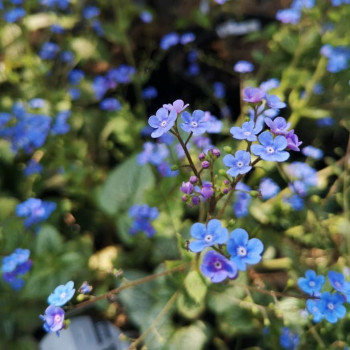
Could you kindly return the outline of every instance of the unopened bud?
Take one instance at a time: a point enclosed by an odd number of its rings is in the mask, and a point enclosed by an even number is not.
[[[195,184],[198,180],[199,179],[195,176],[191,176],[189,180],[191,184]]]
[[[209,161],[203,161],[201,165],[202,165],[202,168],[206,169],[210,167],[210,165]]]
[[[193,197],[192,198],[192,202],[194,206],[199,205],[200,201],[199,197],[195,196]]]
[[[182,201],[186,202],[187,200],[187,195],[183,195],[182,197]]]
[[[249,192],[250,195],[255,198],[259,197],[259,192],[254,190],[253,190]]]
[[[204,152],[202,152],[198,155],[198,159],[201,161],[205,159],[205,155]]]
[[[215,157],[220,157],[221,153],[219,149],[212,149],[211,152]]]
[[[231,153],[232,151],[232,147],[228,146],[224,146],[223,150],[227,153]]]
[[[226,170],[224,169],[219,169],[218,174],[224,176],[226,175]]]
[[[172,172],[173,171],[179,170],[179,166],[177,165],[172,165],[171,168]]]
[[[223,194],[227,194],[229,191],[229,189],[227,188],[225,188],[222,190]]]
[[[225,185],[229,185],[230,184],[229,180],[225,179],[224,182]]]

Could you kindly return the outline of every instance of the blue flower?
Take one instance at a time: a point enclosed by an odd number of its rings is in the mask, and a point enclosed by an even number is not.
[[[65,30],[61,25],[57,24],[53,24],[50,28],[52,33],[57,34],[64,34],[65,32]]]
[[[9,23],[13,23],[24,17],[26,15],[26,11],[22,8],[14,8],[5,12],[3,15],[4,20]]]
[[[191,132],[195,135],[199,135],[205,133],[206,131],[209,127],[210,126],[208,121],[206,121],[205,114],[203,111],[199,110],[195,110],[192,115],[186,111],[182,112],[181,117],[183,121],[180,125],[183,130],[189,133]]]
[[[68,75],[68,79],[69,83],[75,85],[79,84],[79,82],[83,79],[85,75],[83,71],[80,69],[74,69],[70,71]]]
[[[284,349],[293,350],[297,347],[300,341],[299,338],[298,334],[292,331],[288,328],[287,327],[283,327],[282,330],[282,332],[280,336],[280,344]]]
[[[73,88],[68,89],[68,93],[69,93],[71,99],[74,101],[80,98],[81,94],[80,90],[77,88],[73,87]]]
[[[240,73],[246,73],[251,72],[254,70],[254,66],[251,62],[243,60],[241,60],[236,63],[233,68],[234,71]]]
[[[222,255],[214,251],[208,251],[204,256],[200,268],[201,272],[207,277],[210,278],[213,283],[219,283],[223,281],[227,278],[231,279],[235,279],[238,274],[238,270],[236,264],[228,259]]]
[[[51,214],[56,208],[56,203],[33,198],[30,198],[24,202],[17,205],[15,210],[18,217],[25,217],[24,224],[27,228],[33,225],[43,221],[47,220]]]
[[[170,164],[166,162],[161,162],[157,167],[157,169],[159,173],[162,177],[174,177],[178,175],[179,173],[179,171],[177,170],[172,170]]]
[[[302,198],[298,195],[294,195],[284,198],[284,202],[289,204],[294,210],[298,211],[302,210],[304,206],[304,202],[303,198]]]
[[[160,165],[169,154],[169,150],[165,144],[157,144],[150,142],[145,142],[143,146],[143,152],[139,153],[137,157],[137,161],[139,165],[144,165],[148,163],[152,164],[156,166]]]
[[[214,96],[219,99],[221,99],[225,98],[226,93],[226,89],[224,84],[221,82],[215,82],[213,85],[214,92]]]
[[[213,115],[208,111],[206,111],[204,120],[209,123],[208,124],[207,129],[207,133],[216,134],[221,132],[223,125],[222,121],[219,120]],[[203,136],[198,136],[193,140],[197,140]],[[203,147],[198,146],[201,148]]]
[[[79,293],[83,294],[87,294],[91,293],[91,292],[93,289],[94,288],[90,285],[89,285],[87,281],[84,281],[80,287],[78,291]]]
[[[311,295],[311,296],[315,295],[320,292],[325,282],[325,277],[322,275],[316,275],[315,271],[311,270],[307,270],[305,273],[305,277],[300,277],[298,280],[298,286],[306,293]]]
[[[152,99],[157,97],[158,93],[157,89],[153,86],[148,86],[142,90],[142,97],[145,99]]]
[[[248,122],[244,122],[241,128],[239,127],[232,127],[230,130],[231,135],[232,133],[233,138],[240,140],[254,141],[258,140],[256,135],[262,130],[262,124],[255,124],[253,120]]]
[[[257,156],[264,160],[268,161],[272,161],[283,162],[289,158],[289,152],[283,151],[287,146],[287,140],[283,135],[279,135],[274,138],[272,134],[268,131],[261,133],[258,138],[261,145],[255,144],[251,146],[251,151]]]
[[[348,47],[342,46],[333,47],[329,45],[324,45],[321,49],[321,51],[320,51],[322,55],[329,59],[327,66],[327,70],[332,73],[336,73],[346,69],[348,68],[348,64],[350,57],[350,50]]]
[[[56,287],[54,291],[50,295],[47,300],[48,304],[56,306],[61,306],[65,305],[68,301],[70,301],[74,295],[75,291],[74,287],[74,283],[73,281],[69,281],[64,285],[60,285]]]
[[[23,275],[27,273],[30,269],[32,265],[32,261],[29,259],[30,251],[26,249],[17,248],[13,253],[8,256],[2,257],[2,263],[1,270],[3,274],[3,279],[6,283],[10,284],[11,288],[16,291],[20,290],[24,285],[24,280],[18,276]]]
[[[323,156],[323,152],[321,149],[314,147],[310,145],[311,146],[307,146],[302,149],[302,153],[306,156],[310,157],[317,160],[321,159]]]
[[[111,97],[103,99],[100,103],[100,107],[102,110],[111,111],[117,111],[121,109],[122,107],[121,103],[115,98],[114,98]]]
[[[45,106],[46,102],[44,99],[40,98],[34,98],[28,101],[28,103],[29,107],[35,109],[39,109]]]
[[[42,172],[43,170],[43,166],[36,161],[35,159],[31,159],[26,166],[23,171],[23,172],[25,176],[29,176],[34,174],[38,174]]]
[[[213,219],[208,222],[207,226],[201,223],[196,223],[192,225],[191,230],[191,236],[196,239],[190,242],[189,249],[193,252],[200,252],[206,248],[218,244],[223,244],[227,242],[228,236],[228,232],[226,228],[222,227],[221,220]]]
[[[329,271],[328,274],[328,278],[330,283],[334,289],[340,292],[345,295],[348,301],[350,300],[350,282],[346,281],[344,276],[342,273],[338,273],[334,271]]]
[[[157,110],[156,115],[152,115],[149,119],[148,122],[151,127],[157,129],[152,132],[151,137],[153,138],[157,138],[161,136],[167,132],[174,126],[177,116],[177,114],[175,110],[171,110],[170,114],[168,110],[164,108],[161,108]]]
[[[317,126],[322,127],[332,126],[334,123],[334,119],[331,117],[326,117],[318,119],[317,118],[316,124],[317,122]]]
[[[278,96],[274,95],[266,95],[266,105],[271,108],[274,109],[278,109],[285,108],[286,106],[286,104],[279,99]]]
[[[315,5],[315,0],[293,0],[292,5],[291,3],[291,8],[298,9],[298,10],[302,10],[303,8],[307,8],[309,9],[314,7]]]
[[[239,270],[246,271],[246,264],[255,264],[261,261],[261,255],[264,248],[263,244],[258,238],[253,238],[249,240],[249,236],[246,230],[238,228],[232,231],[229,239],[227,243],[227,252],[231,255],[230,259],[236,263]]]
[[[100,9],[98,7],[91,5],[87,5],[83,10],[83,17],[86,19],[91,19],[100,15]]]
[[[75,58],[75,56],[73,52],[71,51],[66,50],[61,53],[60,58],[63,62],[70,64],[72,64]]]
[[[55,117],[55,121],[51,129],[51,133],[54,135],[62,134],[66,134],[70,129],[70,127],[68,123],[67,125],[67,120],[70,116],[71,115],[71,111],[67,110],[65,110],[57,113]]]
[[[160,42],[160,46],[162,50],[167,50],[171,47],[177,45],[179,42],[180,38],[178,34],[174,32],[172,32],[163,36]]]
[[[153,20],[153,16],[149,11],[145,10],[140,13],[140,19],[145,23],[151,23]]]
[[[123,64],[116,68],[109,70],[107,74],[107,78],[116,82],[117,83],[123,84],[127,84],[131,82],[131,77],[135,74],[136,70],[134,67],[127,65]]]
[[[223,160],[224,165],[231,168],[226,172],[230,175],[230,176],[235,177],[240,174],[244,174],[248,172],[253,168],[250,164],[251,156],[250,158],[250,153],[243,150],[240,150],[235,153],[235,156],[229,154],[224,157]]]
[[[292,150],[295,151],[300,151],[299,147],[302,143],[302,141],[299,141],[298,137],[295,133],[294,130],[290,130],[285,136],[287,140],[287,148]]]
[[[194,41],[196,38],[195,34],[191,32],[187,32],[189,33],[184,33],[180,38],[179,40],[182,45],[185,45]]]
[[[40,317],[44,323],[43,327],[46,332],[56,332],[58,336],[60,329],[61,331],[64,327],[64,323],[65,313],[63,309],[59,307],[54,305],[51,305],[47,307],[47,308],[44,315],[40,315]]]
[[[163,104],[163,108],[164,108],[171,112],[173,110],[175,110],[177,114],[179,114],[186,109],[189,105],[190,104],[185,104],[183,100],[179,99],[173,102],[173,104]]]
[[[57,54],[60,49],[60,47],[56,44],[52,42],[47,42],[43,44],[39,52],[39,57],[45,60],[50,60],[55,58]]]
[[[265,118],[265,122],[269,127],[271,132],[276,135],[286,135],[288,132],[289,127],[290,129],[291,123],[287,123],[287,121],[282,117],[277,117],[277,118],[273,120],[269,118]]]
[[[280,189],[278,185],[270,178],[263,178],[260,183],[259,188],[259,192],[261,193],[262,199],[266,200],[271,198],[275,196],[279,193]]]
[[[117,86],[115,82],[114,85],[115,86],[111,86],[110,82],[106,77],[102,76],[96,76],[92,83],[92,88],[94,92],[95,98],[99,100],[103,97],[108,90],[109,88]]]
[[[315,299],[308,299],[306,302],[306,306],[307,310],[313,317],[313,321],[315,322],[319,322],[324,318],[324,314],[326,305],[324,301],[325,300]]]
[[[135,220],[129,230],[129,233],[133,235],[139,232],[144,232],[149,238],[155,234],[155,230],[150,221],[155,220],[159,215],[158,209],[155,207],[150,207],[145,204],[143,205],[136,205],[132,206],[129,210],[129,216]]]
[[[263,90],[267,92],[272,89],[278,88],[277,87],[280,85],[280,81],[279,80],[275,78],[272,78],[268,80],[261,83],[259,87]]]
[[[251,201],[251,197],[249,193],[251,190],[251,188],[245,184],[239,181],[235,188],[234,200],[233,210],[235,214],[236,217],[239,218],[247,216],[249,212],[249,206]]]
[[[285,9],[281,10],[278,10],[276,14],[276,19],[281,22],[284,23],[290,23],[295,25],[296,24],[299,22],[301,15],[301,14],[300,10],[294,9]]]
[[[70,0],[40,0],[40,4],[47,6],[52,8],[57,6],[59,8],[63,10],[67,9],[68,5],[69,7]]]
[[[265,97],[266,96],[266,92],[263,90],[259,88],[248,87],[244,89],[243,94],[243,101],[250,103],[258,103],[262,101]]]
[[[325,304],[324,312],[324,316],[327,321],[331,323],[335,323],[337,322],[339,318],[343,318],[344,317],[346,313],[346,309],[343,304],[344,302],[344,297],[338,293],[334,293],[332,294],[328,292],[325,292],[321,294],[321,299]]]

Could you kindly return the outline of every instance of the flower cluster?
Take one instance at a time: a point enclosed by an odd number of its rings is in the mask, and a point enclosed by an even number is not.
[[[136,205],[132,206],[129,210],[129,216],[134,219],[131,227],[129,233],[133,235],[139,232],[143,232],[149,237],[151,237],[155,234],[155,230],[151,223],[151,221],[155,220],[159,215],[158,209],[155,207],[150,207],[146,204],[141,205]]]
[[[304,205],[304,201],[303,199],[306,195],[310,187],[317,185],[318,181],[317,173],[315,169],[314,169],[306,163],[300,162],[292,162],[285,167],[285,171],[291,179],[291,181],[289,184],[290,189],[292,192],[292,196],[286,197],[285,201],[291,205],[293,209],[298,210],[302,209]]]
[[[24,225],[28,228],[36,224],[44,221],[48,219],[52,213],[56,208],[56,203],[47,201],[43,201],[40,199],[30,198],[24,202],[17,205],[16,208],[16,215],[19,217],[24,217]]]
[[[324,285],[326,278],[322,275],[316,275],[316,272],[312,270],[307,270],[304,277],[298,278],[298,286],[306,293],[313,297],[306,301],[306,309],[312,316],[314,322],[319,322],[324,319],[331,323],[336,323],[339,319],[344,317],[346,313],[346,309],[343,302],[349,302],[350,298],[350,282],[346,281],[343,274],[332,271],[328,272],[328,280],[330,284],[336,291],[334,294],[327,291],[321,292],[321,290]]]
[[[49,305],[46,309],[44,315],[40,315],[40,317],[44,323],[43,327],[46,332],[55,332],[58,336],[60,330],[65,329],[68,325],[67,320],[65,320],[65,311],[61,307],[71,300],[75,293],[74,285],[74,281],[69,281],[64,285],[60,285],[56,287],[54,291],[50,295],[47,300]]]
[[[283,348],[288,350],[292,350],[296,349],[300,342],[300,340],[299,335],[287,327],[283,327],[282,329],[282,333],[280,335],[280,344]]]
[[[212,250],[206,251],[200,268],[202,273],[206,276],[210,278],[213,283],[221,282],[227,278],[234,279],[238,276],[238,271],[245,271],[248,265],[260,262],[263,249],[263,244],[259,239],[255,238],[250,239],[248,234],[243,228],[238,228],[232,231],[229,236],[227,229],[223,227],[220,221],[216,219],[211,219],[207,225],[200,223],[195,223],[191,228],[191,236],[195,239],[189,243],[189,249],[193,252],[201,252],[206,248],[218,246],[222,253],[222,246],[226,245],[229,258],[222,254]]]
[[[276,19],[283,23],[287,23],[296,24],[300,21],[302,9],[309,9],[314,7],[316,2],[314,1],[316,0],[293,0],[292,4],[291,4],[290,8],[285,9],[277,11],[276,15]]]
[[[324,45],[321,49],[321,53],[324,57],[328,58],[327,70],[332,73],[337,73],[348,68],[348,64],[350,59],[350,49],[349,47],[341,46],[334,47],[330,45]]]
[[[185,45],[194,41],[196,38],[195,34],[191,32],[187,32],[181,35],[180,35],[175,32],[171,32],[163,36],[160,42],[160,48],[163,50],[167,50],[176,45],[180,43],[180,44]]]
[[[24,280],[18,275],[23,275],[27,273],[30,269],[32,265],[32,261],[29,259],[30,251],[26,249],[17,248],[13,253],[8,256],[6,256],[2,259],[2,263],[1,270],[3,274],[3,278],[6,283],[10,284],[11,288],[15,290],[20,290],[24,285]]]

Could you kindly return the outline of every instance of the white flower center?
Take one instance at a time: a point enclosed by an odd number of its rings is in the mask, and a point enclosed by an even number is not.
[[[310,281],[309,284],[310,287],[315,287],[315,285],[316,285],[314,281]]]
[[[266,149],[268,153],[272,154],[273,152],[274,154],[274,150],[273,147],[267,147]]]
[[[237,167],[241,168],[243,166],[243,162],[239,161],[237,164]]]
[[[222,267],[222,263],[219,261],[215,261],[214,266],[216,269],[221,269]]]
[[[57,323],[61,321],[61,319],[62,319],[60,315],[55,315],[54,318],[55,324],[57,321]]]
[[[206,242],[212,242],[213,238],[213,236],[209,234],[207,234],[204,239]]]
[[[333,310],[334,310],[334,304],[332,303],[328,303],[330,304],[327,304],[328,309]]]
[[[164,120],[165,121],[162,121],[160,125],[162,126],[160,127],[165,127],[167,124],[168,123]]]
[[[244,136],[250,136],[251,134],[251,132],[249,131],[245,131],[244,134]]]
[[[194,127],[197,127],[198,125],[198,123],[194,121],[192,123],[191,121],[191,125]]]
[[[237,253],[238,255],[243,257],[247,255],[247,252],[245,247],[241,246],[240,245],[237,249]]]
[[[340,289],[341,287],[341,283],[337,281],[334,283],[336,287]]]
[[[62,294],[61,292],[60,298],[63,299],[66,297],[66,293],[64,291]]]

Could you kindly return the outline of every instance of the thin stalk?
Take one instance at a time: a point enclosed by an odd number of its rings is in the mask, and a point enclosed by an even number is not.
[[[126,283],[123,285],[100,295],[78,304],[73,307],[67,314],[70,314],[72,311],[83,308],[98,301],[105,299],[108,299],[117,294],[125,290],[136,286],[141,284],[146,283],[161,277],[171,274],[175,272],[180,272],[185,270],[191,264],[187,263],[162,272],[144,277],[131,282]]]

